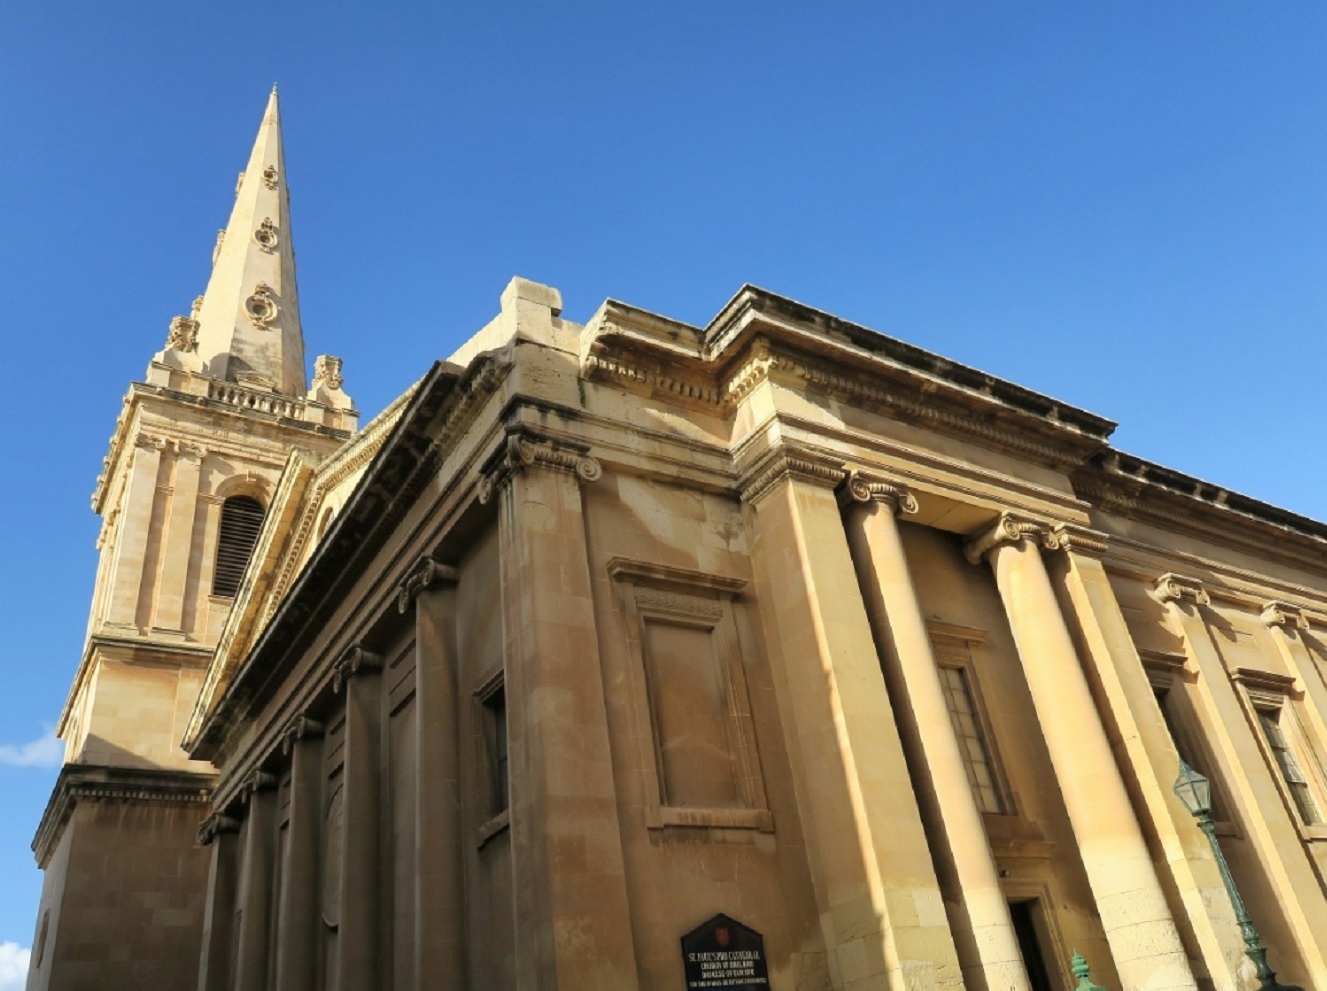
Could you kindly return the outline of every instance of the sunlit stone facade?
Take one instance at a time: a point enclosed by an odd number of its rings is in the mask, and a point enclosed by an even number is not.
[[[316,400],[318,431],[281,412],[207,423],[214,444],[246,450],[288,445],[251,472],[265,515],[241,584],[182,662],[170,715],[153,715],[174,746],[130,761],[71,742],[68,776],[188,774],[189,798],[168,807],[181,870],[133,904],[174,897],[189,951],[169,956],[142,913],[80,922],[81,957],[59,940],[81,906],[110,904],[106,878],[76,864],[80,829],[110,854],[150,839],[151,797],[66,797],[73,816],[49,812],[38,846],[49,876],[32,988],[130,987],[74,965],[93,956],[115,974],[117,946],[136,946],[137,974],[199,989],[536,988],[673,991],[687,986],[678,939],[720,912],[761,934],[771,989],[1067,989],[1071,951],[1081,951],[1100,985],[1137,991],[1252,987],[1239,929],[1210,846],[1171,791],[1180,756],[1212,778],[1219,839],[1282,980],[1327,989],[1327,779],[1327,527],[1111,449],[1111,422],[757,288],[745,287],[703,328],[607,301],[584,326],[563,319],[557,290],[515,278],[492,321],[357,434],[343,392]],[[146,527],[159,559],[152,595],[170,598],[171,517]],[[96,713],[101,686],[94,670],[70,702]],[[188,531],[206,549],[218,526],[210,516]],[[156,641],[139,591],[137,638]],[[96,825],[114,807],[119,831]],[[180,401],[166,384],[152,401]]]

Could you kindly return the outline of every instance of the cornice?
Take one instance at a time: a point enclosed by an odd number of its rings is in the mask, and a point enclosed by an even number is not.
[[[1074,468],[1107,447],[1113,422],[771,293],[747,286],[702,333],[686,324],[609,303],[586,325],[581,374],[588,379],[611,378],[625,387],[639,387],[728,415],[761,384],[774,378],[943,433],[1059,468]]]
[[[1264,558],[1310,569],[1322,575],[1327,569],[1327,524],[1305,517],[1119,451],[1109,451],[1097,457],[1070,476],[1077,494],[1100,510],[1121,518],[1149,523],[1167,531],[1188,534],[1219,545],[1232,546]]]
[[[217,782],[216,774],[146,768],[134,769],[97,765],[65,764],[61,769],[31,845],[38,864],[44,869],[78,803],[83,801],[116,802],[128,804],[205,805],[210,799]]]

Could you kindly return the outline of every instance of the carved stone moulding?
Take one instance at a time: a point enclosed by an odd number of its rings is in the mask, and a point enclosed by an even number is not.
[[[270,190],[276,190],[278,183],[279,173],[275,165],[269,165],[262,171],[262,179],[265,186]]]
[[[245,309],[250,318],[257,326],[266,328],[275,321],[279,313],[279,307],[275,299],[272,288],[265,283],[259,283],[252,294],[245,300]]]
[[[435,583],[456,583],[459,579],[459,573],[456,568],[439,562],[429,556],[424,556],[418,561],[404,580],[397,587],[397,605],[399,614],[405,614],[415,596]]]
[[[854,504],[865,504],[876,501],[890,505],[895,514],[916,514],[919,508],[916,498],[904,484],[855,469],[849,471],[837,491],[840,506],[845,508]]]
[[[197,336],[199,328],[199,323],[195,318],[178,315],[171,320],[166,345],[168,349],[189,353],[197,352]]]
[[[270,217],[265,217],[253,234],[254,241],[265,251],[272,251],[278,246],[280,238],[277,227]]]
[[[588,445],[545,437],[523,428],[510,429],[505,443],[483,468],[479,486],[479,501],[486,505],[500,489],[516,475],[530,468],[539,468],[570,473],[582,481],[593,482],[602,477],[602,466],[589,452]]]
[[[1175,573],[1166,573],[1158,578],[1149,594],[1154,599],[1163,604],[1172,602],[1197,606],[1210,604],[1210,598],[1201,580]]]

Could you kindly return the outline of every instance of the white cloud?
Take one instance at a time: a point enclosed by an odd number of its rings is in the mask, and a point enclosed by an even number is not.
[[[44,733],[36,739],[20,745],[5,744],[0,746],[0,765],[54,767],[62,762],[64,754],[64,744],[55,734],[53,727],[46,727]],[[0,983],[0,991],[7,987]],[[13,944],[0,944],[7,947]]]
[[[0,942],[0,991],[22,991],[26,984],[31,952],[29,948],[22,948],[13,941]]]

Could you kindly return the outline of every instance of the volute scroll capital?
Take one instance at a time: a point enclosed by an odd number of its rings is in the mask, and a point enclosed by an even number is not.
[[[344,682],[361,673],[372,673],[381,670],[383,663],[382,656],[355,644],[345,651],[335,665],[333,675],[333,691],[339,693]]]
[[[1197,606],[1210,604],[1210,597],[1203,586],[1202,580],[1174,573],[1166,573],[1158,578],[1149,594],[1155,601],[1165,604],[1173,602],[1179,604],[1190,604]]]
[[[283,755],[289,755],[297,741],[306,737],[315,737],[320,736],[325,732],[325,727],[321,722],[306,715],[301,714],[293,718],[286,726],[282,734],[282,749]]]
[[[427,555],[420,558],[404,580],[397,587],[397,605],[399,614],[406,614],[411,602],[416,596],[435,583],[444,583],[455,584],[459,579],[459,573],[455,567],[441,563]]]
[[[1047,549],[1060,550],[1092,557],[1101,558],[1109,548],[1107,535],[1073,523],[1058,523],[1050,530],[1046,538]]]
[[[275,787],[278,782],[277,775],[255,768],[245,779],[240,790],[243,795],[252,796],[258,792]]]
[[[905,485],[859,470],[849,470],[836,492],[841,509],[852,505],[880,502],[889,506],[895,515],[916,514],[919,508],[916,498]]]
[[[481,504],[486,504],[516,475],[530,468],[541,468],[573,474],[582,482],[596,482],[602,475],[602,466],[589,452],[589,445],[545,437],[524,428],[510,428],[505,443],[481,470],[478,497]]]
[[[237,819],[220,813],[213,813],[203,820],[198,829],[197,834],[198,843],[203,846],[209,846],[221,832],[237,832],[240,824]]]
[[[1308,631],[1309,623],[1299,607],[1292,604],[1279,601],[1271,601],[1265,605],[1260,617],[1262,623],[1269,628],[1279,627],[1287,631]]]
[[[1005,544],[1017,544],[1025,540],[1052,550],[1058,546],[1047,526],[1041,522],[1009,512],[1003,512],[994,524],[969,535],[964,548],[965,555],[972,564],[980,564],[991,551]]]

